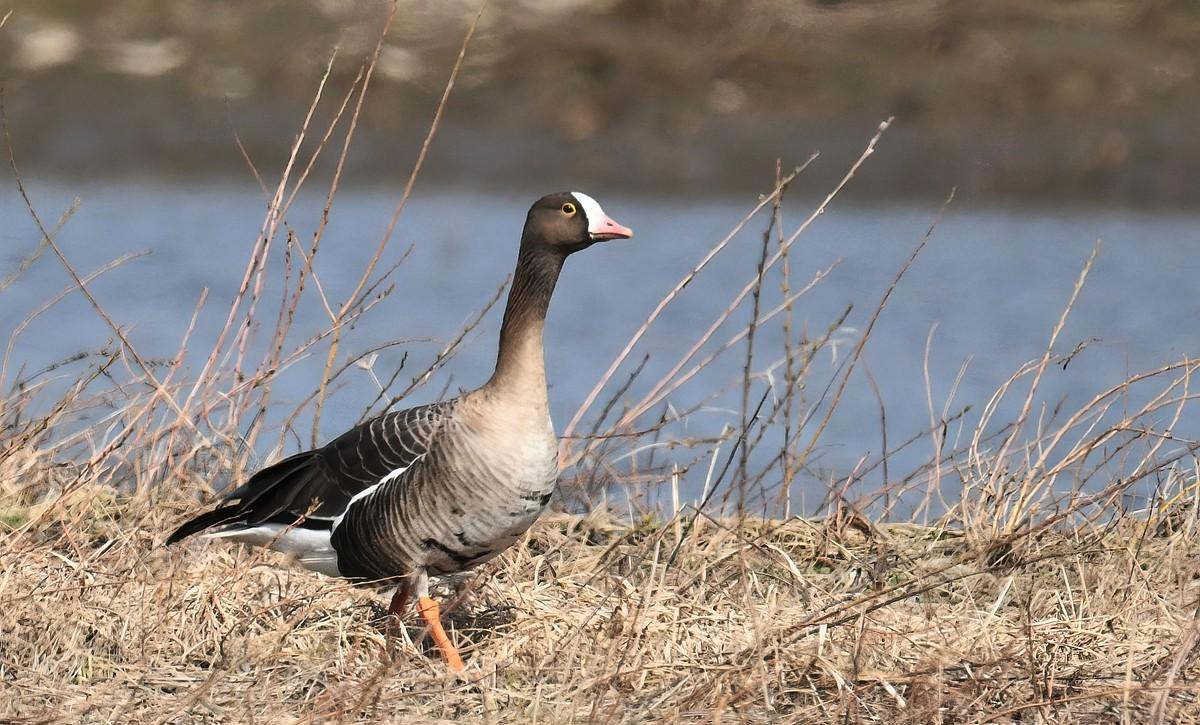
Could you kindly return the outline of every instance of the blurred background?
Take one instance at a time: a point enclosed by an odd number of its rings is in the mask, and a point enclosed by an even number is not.
[[[541,193],[566,187],[587,190],[638,236],[594,251],[568,268],[551,316],[548,359],[560,429],[656,301],[773,186],[776,158],[788,169],[820,153],[792,187],[783,219],[789,232],[833,188],[886,117],[896,120],[847,189],[797,243],[790,270],[794,290],[828,267],[830,275],[797,305],[794,328],[763,331],[755,384],[774,385],[783,335],[819,334],[853,304],[819,363],[833,376],[895,272],[936,217],[951,188],[958,192],[923,256],[895,293],[865,354],[879,392],[856,377],[811,469],[815,490],[882,448],[881,425],[901,440],[946,411],[981,405],[1022,362],[1038,357],[1096,239],[1105,246],[1058,349],[1089,348],[1047,377],[1048,402],[1085,399],[1137,370],[1200,353],[1196,288],[1200,254],[1200,6],[1191,0],[760,0],[496,0],[484,14],[386,263],[405,258],[381,312],[356,325],[357,349],[398,336],[411,342],[384,352],[343,391],[320,424],[326,437],[353,422],[407,355],[428,360],[505,280],[526,208]],[[220,328],[259,229],[267,202],[237,143],[273,189],[327,63],[333,68],[314,126],[324,129],[375,45],[391,3],[336,0],[255,3],[211,0],[36,1],[0,4],[0,79],[11,144],[34,203],[49,222],[81,199],[59,240],[77,266],[90,271],[127,252],[149,252],[97,280],[93,289],[147,356],[172,356],[204,291],[193,344],[203,350]],[[326,235],[317,268],[330,298],[348,295],[386,226],[433,115],[477,3],[401,1],[380,56]],[[665,371],[755,273],[766,218],[754,222],[664,316],[632,361],[649,354],[646,377]],[[70,280],[48,255],[27,264],[40,238],[9,175],[0,189],[0,328],[9,332]],[[27,374],[104,346],[111,334],[77,295],[55,306],[22,331],[16,357]],[[746,360],[739,352],[715,364],[674,402],[704,404],[690,434],[736,423],[737,379]],[[478,383],[490,370],[499,315],[490,314],[458,357],[413,403]],[[288,219],[299,240],[317,228],[336,153],[325,153]],[[324,358],[304,358],[276,382],[293,402],[311,390]],[[749,319],[743,305],[718,343]],[[771,281],[763,305],[778,303],[780,282]]]
[[[425,180],[486,188],[496,183],[544,188],[549,176],[655,192],[742,191],[768,181],[775,157],[800,161],[817,148],[827,154],[852,153],[880,120],[895,114],[896,128],[855,189],[893,200],[918,196],[941,198],[953,184],[964,198],[1152,204],[1196,202],[1199,198],[1200,135],[1194,129],[1200,114],[1200,7],[1189,0],[794,0],[511,0],[493,3],[481,21]],[[231,137],[234,129],[258,157],[281,160],[333,48],[340,48],[331,86],[345,88],[374,44],[389,3],[329,0],[248,3],[213,0],[111,0],[100,2],[14,2],[0,54],[9,118],[26,164],[73,177],[120,173],[177,175],[246,173]],[[351,177],[403,178],[421,139],[477,2],[401,2],[371,92]],[[837,166],[812,170],[817,186],[836,178]]]

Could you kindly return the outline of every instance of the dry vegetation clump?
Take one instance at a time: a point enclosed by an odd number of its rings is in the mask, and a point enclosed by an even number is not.
[[[269,208],[221,330],[198,357],[189,327],[176,354],[157,360],[143,355],[87,285],[118,264],[77,271],[15,176],[43,236],[35,251],[66,269],[74,283],[13,330],[0,365],[0,588],[0,716],[22,722],[436,721],[547,722],[743,721],[945,723],[976,722],[1200,722],[1194,683],[1200,674],[1199,443],[1185,434],[1198,362],[1187,359],[1130,377],[1073,409],[1045,402],[1038,389],[1047,367],[1071,361],[1058,337],[1090,267],[1089,259],[1040,356],[1017,371],[975,417],[930,407],[930,428],[832,477],[816,464],[825,433],[892,293],[926,244],[919,242],[826,380],[812,363],[852,311],[812,334],[793,321],[793,306],[826,272],[802,273],[788,251],[872,154],[878,134],[830,194],[797,225],[786,230],[780,208],[793,172],[778,171],[776,186],[661,299],[564,427],[563,486],[556,508],[509,551],[474,575],[441,583],[453,634],[469,662],[465,678],[451,677],[417,628],[397,627],[385,617],[381,594],[294,568],[272,552],[196,541],[168,550],[160,544],[174,525],[252,467],[315,439],[323,406],[358,362],[404,342],[359,346],[346,332],[385,299],[393,272],[387,247],[438,125],[440,107],[387,231],[352,290],[319,283],[321,238],[380,45],[350,88],[331,102],[324,81],[312,106],[333,104],[326,129],[307,115],[279,183],[263,189]],[[662,313],[756,217],[768,217],[751,243],[755,272],[658,380],[643,380],[638,355]],[[22,333],[65,294],[82,294],[113,335],[112,345],[30,373],[17,364]],[[732,354],[744,373],[728,387],[740,401],[736,425],[708,437],[684,426],[699,404],[675,404],[681,391],[715,384],[701,373]],[[293,230],[287,211],[326,147],[341,147],[323,218],[315,230]],[[478,317],[421,367],[404,355],[376,393],[374,413],[403,402],[453,356]],[[312,394],[281,415],[270,384],[298,358],[315,353],[325,366]],[[910,472],[875,475],[917,440],[933,443],[931,458]],[[791,488],[815,481],[829,491],[819,509],[790,516]],[[329,319],[316,335],[292,330],[301,300],[315,297]],[[628,491],[622,514],[596,500],[613,482]],[[782,349],[768,349],[760,333],[770,325],[781,331]],[[267,275],[285,280],[280,299],[265,299]],[[692,504],[680,503],[680,490],[703,491]],[[777,520],[748,514],[775,509]]]
[[[513,549],[472,578],[445,586],[462,594],[447,620],[469,663],[464,679],[453,678],[413,623],[390,644],[383,595],[289,566],[275,553],[203,542],[170,551],[160,546],[165,531],[195,505],[187,495],[160,490],[121,497],[105,486],[85,486],[61,497],[45,482],[5,489],[0,621],[0,713],[28,722],[430,721],[527,722],[619,722],[784,719],[803,723],[853,717],[865,722],[1101,722],[1190,721],[1196,719],[1194,696],[1198,554],[1195,507],[1177,505],[1156,527],[1132,518],[1102,529],[1054,529],[1032,538],[1001,566],[960,532],[910,524],[840,524],[836,519],[712,520],[619,523],[604,514],[547,516]]]

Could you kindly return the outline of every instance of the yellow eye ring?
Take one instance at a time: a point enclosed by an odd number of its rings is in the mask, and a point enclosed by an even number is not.
[[[577,210],[574,204],[568,202],[563,204],[561,208],[561,211],[568,216],[573,216]]]

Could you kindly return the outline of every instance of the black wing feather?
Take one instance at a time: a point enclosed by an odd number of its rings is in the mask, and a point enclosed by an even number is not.
[[[186,522],[170,535],[166,541],[167,545],[173,544],[185,538],[201,531],[215,526],[234,522],[239,519],[240,506],[222,506],[214,510],[201,514]]]
[[[352,497],[396,469],[409,466],[424,453],[453,402],[447,401],[382,415],[353,428],[321,448],[293,455],[261,470],[226,496],[221,506],[187,521],[166,540],[170,544],[209,528],[221,525],[254,526],[268,522],[330,527],[334,519],[345,511]]]

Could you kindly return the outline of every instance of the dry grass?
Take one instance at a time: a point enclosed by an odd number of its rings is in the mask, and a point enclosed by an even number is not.
[[[602,516],[551,516],[482,573],[448,617],[469,661],[465,679],[453,678],[416,629],[390,647],[381,595],[281,564],[274,553],[202,542],[169,551],[160,546],[163,533],[195,504],[184,494],[161,489],[127,498],[95,486],[24,508],[14,502],[44,487],[7,488],[0,596],[0,712],[24,721],[365,721],[618,722],[787,719],[802,722],[840,719],[906,722],[1146,722],[1157,712],[1169,723],[1195,720],[1197,549],[1195,508],[1176,504],[1156,528],[1131,518],[1104,530],[1063,530],[1036,536],[999,566],[961,533],[907,524],[840,526],[835,519],[731,522],[701,519],[682,543],[675,523],[623,525]],[[12,482],[19,457],[9,457],[0,479]]]
[[[1044,401],[1038,389],[1047,367],[1071,361],[1058,337],[1091,266],[1088,260],[1048,338],[1044,355],[1019,369],[974,418],[929,401],[929,428],[834,476],[816,465],[823,437],[891,297],[935,229],[921,239],[826,380],[812,364],[852,312],[809,335],[793,320],[793,308],[826,271],[805,272],[788,251],[868,160],[886,123],[828,196],[796,226],[784,228],[783,197],[794,174],[778,171],[776,186],[665,295],[586,398],[563,442],[564,484],[557,514],[546,517],[514,548],[471,578],[445,583],[454,635],[469,659],[466,678],[451,678],[414,629],[389,642],[381,595],[290,567],[273,553],[196,541],[170,551],[159,545],[174,525],[247,469],[305,440],[345,370],[402,340],[356,350],[342,332],[385,300],[395,267],[385,257],[390,231],[344,303],[331,306],[314,262],[374,67],[372,55],[321,128],[310,110],[277,184],[262,183],[269,208],[220,333],[193,369],[190,326],[167,361],[144,356],[87,286],[125,258],[85,274],[71,264],[22,183],[20,188],[43,235],[33,255],[48,249],[75,282],[17,326],[0,366],[0,543],[0,715],[20,721],[570,721],[1121,722],[1200,722],[1194,699],[1200,641],[1197,442],[1183,434],[1197,361],[1185,360],[1130,377],[1072,411]],[[638,356],[660,316],[748,224],[766,217],[753,274],[658,380],[644,382]],[[46,307],[78,291],[115,335],[112,345],[31,374],[19,369],[20,337]],[[739,426],[708,437],[687,434],[688,408],[674,406],[679,392],[713,385],[711,362],[741,353]],[[287,209],[322,153],[341,133],[341,151],[321,222],[311,235],[291,228]],[[272,424],[271,382],[299,356],[324,351],[327,364],[311,395]],[[373,411],[400,403],[451,358],[478,317],[414,373],[402,357],[379,390]],[[313,297],[329,317],[324,331],[299,340],[291,329],[301,299]],[[788,515],[792,487],[825,483],[827,499],[803,517]],[[893,455],[917,443],[933,443],[930,459],[911,472],[887,471]],[[596,501],[616,481],[632,494],[622,516]],[[757,333],[772,324],[784,330],[782,349],[770,349]],[[262,298],[268,273],[286,280],[281,300]],[[1131,514],[1125,501],[1149,487],[1148,503]],[[683,485],[704,492],[690,507],[679,500]],[[997,420],[1007,398],[1017,400],[1015,420]],[[660,488],[672,494],[670,508],[649,504]],[[767,509],[781,512],[780,521],[745,515]],[[414,168],[392,225],[418,176]]]

